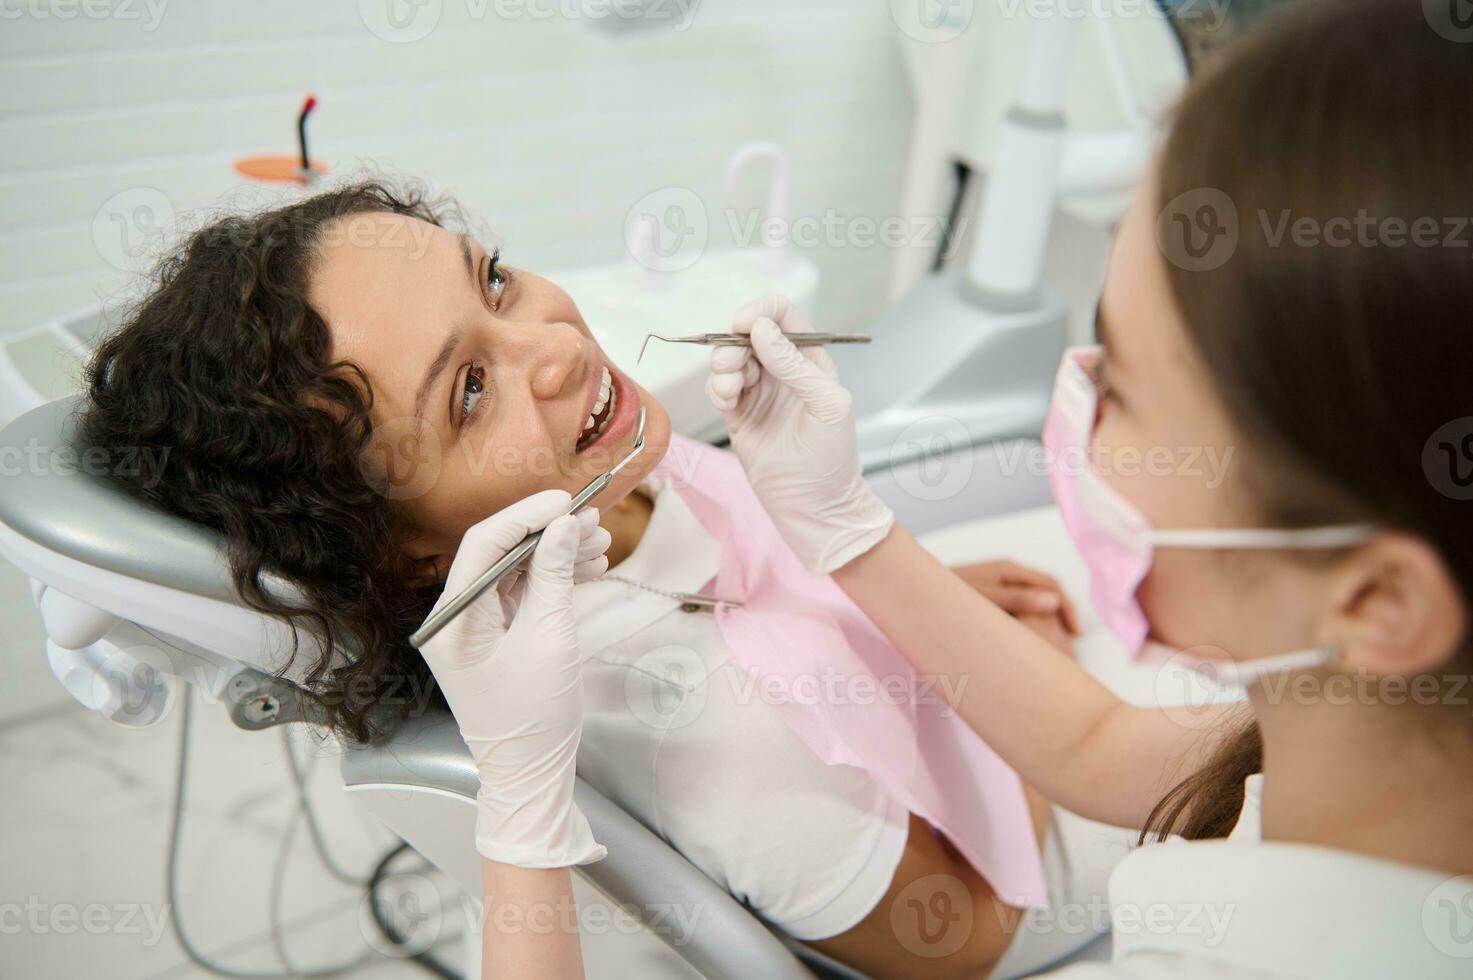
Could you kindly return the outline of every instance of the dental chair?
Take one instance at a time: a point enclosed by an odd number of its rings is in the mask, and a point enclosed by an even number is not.
[[[46,654],[56,677],[80,704],[128,728],[160,722],[188,684],[207,705],[221,705],[238,728],[253,731],[315,720],[314,704],[302,686],[304,667],[320,653],[304,630],[302,655],[284,668],[291,643],[287,626],[244,606],[233,588],[216,534],[203,527],[158,511],[124,493],[107,476],[110,467],[129,464],[125,458],[90,457],[73,442],[72,418],[81,400],[70,396],[34,408],[0,430],[0,555],[27,575],[47,634]],[[609,853],[603,861],[575,869],[575,895],[581,908],[597,900],[633,916],[644,928],[637,953],[641,976],[701,976],[715,980],[865,980],[864,976],[768,926],[641,823],[580,779],[575,798]],[[433,711],[403,721],[388,740],[376,745],[341,744],[341,772],[347,793],[472,898],[481,894],[480,860],[473,847],[474,803],[479,778],[451,715]],[[871,481],[901,512],[913,509],[917,532],[926,530],[923,514],[973,520],[926,541],[942,559],[953,563],[1012,554],[1038,555],[1072,595],[1083,594],[1083,568],[1066,546],[1054,509],[1036,507],[1048,501],[1046,482],[1011,472],[1006,448],[954,459],[960,482],[902,466]],[[584,960],[590,978],[628,976],[601,962],[601,954],[628,964],[632,938],[613,929],[596,936],[584,932]],[[918,508],[917,492],[928,490],[984,503],[984,512],[964,515],[954,506]],[[479,976],[479,941],[467,932],[467,977]],[[1108,935],[1069,958],[1107,956]],[[671,929],[673,910],[691,911],[689,932]],[[1081,662],[1089,655],[1090,643],[1080,643]],[[978,540],[993,551],[978,555]]]
[[[56,676],[81,704],[125,726],[142,727],[162,719],[176,700],[179,682],[193,685],[209,704],[220,703],[236,725],[249,731],[313,719],[312,703],[300,686],[301,666],[280,670],[291,642],[287,627],[242,605],[232,585],[215,535],[207,529],[148,507],[109,483],[107,471],[127,460],[82,454],[73,444],[71,419],[81,401],[65,397],[34,409],[0,430],[0,554],[27,574],[48,638],[45,651]],[[656,958],[677,958],[690,974],[721,980],[756,977],[778,980],[810,980],[813,976],[863,980],[860,975],[775,932],[640,823],[580,779],[576,799],[610,854],[604,861],[577,869],[582,884],[637,918],[658,938],[672,932],[666,913],[673,909],[699,910],[693,930],[665,943]],[[471,896],[481,895],[480,863],[473,846],[474,802],[478,781],[472,760],[449,713],[438,711],[407,720],[384,745],[343,745],[341,772],[349,794]],[[599,967],[599,937],[585,937],[585,957],[590,977],[615,975]],[[315,658],[305,648],[298,664]]]

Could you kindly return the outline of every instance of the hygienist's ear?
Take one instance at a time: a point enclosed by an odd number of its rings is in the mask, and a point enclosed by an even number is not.
[[[1398,675],[1408,677],[1437,672],[1459,651],[1467,633],[1469,612],[1453,577],[1435,549],[1414,536],[1384,531],[1349,556],[1335,571],[1330,594],[1331,612],[1322,624],[1323,638],[1341,645],[1340,670],[1362,670],[1374,676]]]

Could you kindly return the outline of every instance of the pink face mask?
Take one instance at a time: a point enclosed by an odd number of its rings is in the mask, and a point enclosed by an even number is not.
[[[1137,599],[1137,589],[1150,571],[1156,547],[1216,549],[1341,548],[1364,542],[1375,529],[1365,525],[1291,529],[1214,528],[1187,530],[1154,530],[1145,517],[1090,467],[1088,454],[1097,416],[1098,391],[1092,373],[1103,352],[1099,345],[1067,348],[1062,359],[1043,436],[1053,493],[1067,531],[1091,573],[1091,600],[1104,625],[1120,640],[1133,660],[1142,653],[1150,624]],[[1245,684],[1274,671],[1305,667],[1332,659],[1333,653],[1304,651],[1235,664],[1218,661],[1212,665],[1222,681]]]

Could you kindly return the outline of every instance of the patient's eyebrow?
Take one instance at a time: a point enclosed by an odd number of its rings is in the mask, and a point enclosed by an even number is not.
[[[474,260],[470,243],[468,236],[463,233],[458,236],[462,255],[465,265],[468,277],[471,281],[473,288],[477,285],[476,281],[477,277]]]
[[[449,363],[460,343],[464,333],[458,330],[452,332],[447,338],[434,359],[427,368],[415,397],[414,415],[423,420],[425,405],[440,375]]]
[[[450,334],[427,369],[415,396],[414,415],[423,420],[425,404],[432,392],[438,378],[450,361],[463,336],[463,332],[457,330]],[[463,233],[458,236],[460,250],[470,283],[475,289],[477,277],[474,258],[468,236]]]

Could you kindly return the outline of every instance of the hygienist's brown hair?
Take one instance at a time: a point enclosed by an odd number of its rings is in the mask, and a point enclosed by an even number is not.
[[[1473,415],[1473,160],[1467,97],[1473,90],[1473,44],[1449,39],[1414,0],[1324,0],[1290,7],[1212,61],[1178,103],[1160,166],[1158,209],[1200,188],[1221,191],[1238,213],[1237,249],[1216,268],[1191,268],[1194,262],[1166,263],[1174,300],[1232,418],[1261,461],[1251,480],[1269,527],[1368,522],[1417,536],[1435,548],[1473,609],[1473,502],[1449,492],[1468,479],[1469,453],[1455,442],[1424,468],[1424,448],[1441,427]],[[1243,804],[1243,779],[1261,768],[1261,743],[1255,727],[1232,736],[1211,763],[1173,788],[1148,817],[1144,836],[1218,837],[1229,833]],[[1307,248],[1273,234],[1285,215],[1312,218],[1325,239]],[[1327,221],[1358,216],[1405,222],[1405,235],[1384,224],[1369,241],[1354,227]],[[1424,219],[1420,244],[1410,234],[1417,219]]]

